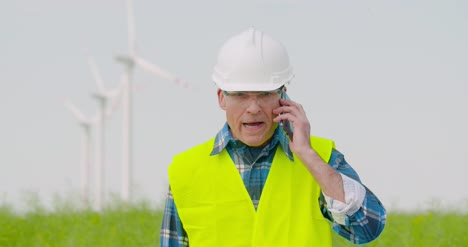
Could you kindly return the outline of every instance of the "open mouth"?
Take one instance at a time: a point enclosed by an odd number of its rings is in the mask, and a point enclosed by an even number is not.
[[[243,123],[243,126],[247,128],[257,128],[263,126],[264,122],[250,122],[248,123]]]

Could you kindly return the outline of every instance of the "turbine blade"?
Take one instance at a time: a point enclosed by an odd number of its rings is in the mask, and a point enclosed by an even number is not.
[[[104,84],[98,68],[94,60],[90,55],[88,58],[88,63],[92,74],[97,86],[99,94],[105,92]]]
[[[84,115],[71,101],[72,100],[66,99],[64,103],[65,107],[69,109],[76,119],[81,123],[87,123],[88,121],[88,120]]]
[[[187,82],[180,78],[170,73],[158,66],[147,61],[142,58],[138,57],[134,57],[134,62],[138,65],[143,69],[150,73],[167,80],[172,82],[179,86],[186,88],[190,87],[190,86]]]
[[[160,67],[156,65],[150,63],[142,58],[136,57],[134,60],[136,64],[137,64],[142,68],[148,72],[167,80],[172,81],[174,81],[176,77],[171,74]]]

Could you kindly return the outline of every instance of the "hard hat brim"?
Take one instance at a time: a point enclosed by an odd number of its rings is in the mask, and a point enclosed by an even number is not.
[[[276,83],[261,83],[253,84],[255,83],[250,84],[244,83],[216,83],[216,80],[215,82],[221,90],[226,91],[249,91],[253,92],[260,91],[270,91],[278,89],[282,86],[286,84],[286,82]]]

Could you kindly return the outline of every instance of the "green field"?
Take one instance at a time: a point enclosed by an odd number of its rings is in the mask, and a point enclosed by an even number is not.
[[[30,247],[41,246],[53,247],[82,246],[107,246],[111,247],[128,246],[159,246],[159,230],[162,217],[162,212],[148,203],[143,202],[130,206],[121,205],[108,207],[99,214],[90,210],[79,210],[68,207],[56,208],[51,213],[38,206],[26,213],[18,214],[9,206],[0,206],[0,246]],[[468,246],[468,215],[450,212],[444,213],[438,212],[428,212],[417,214],[389,213],[388,219],[386,228],[378,240],[364,246],[409,246],[413,247],[424,246]],[[334,246],[354,246],[341,239],[334,233]]]

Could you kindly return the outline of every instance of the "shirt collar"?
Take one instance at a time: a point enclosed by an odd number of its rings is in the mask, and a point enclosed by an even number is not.
[[[221,130],[217,134],[214,143],[213,149],[210,155],[212,156],[220,153],[227,147],[230,142],[235,146],[239,145],[240,141],[236,140],[231,134],[229,130],[229,124],[225,123]],[[291,161],[294,161],[292,152],[289,147],[289,139],[284,131],[281,127],[277,127],[270,142],[270,147],[273,148],[279,142],[280,145],[283,151]]]

